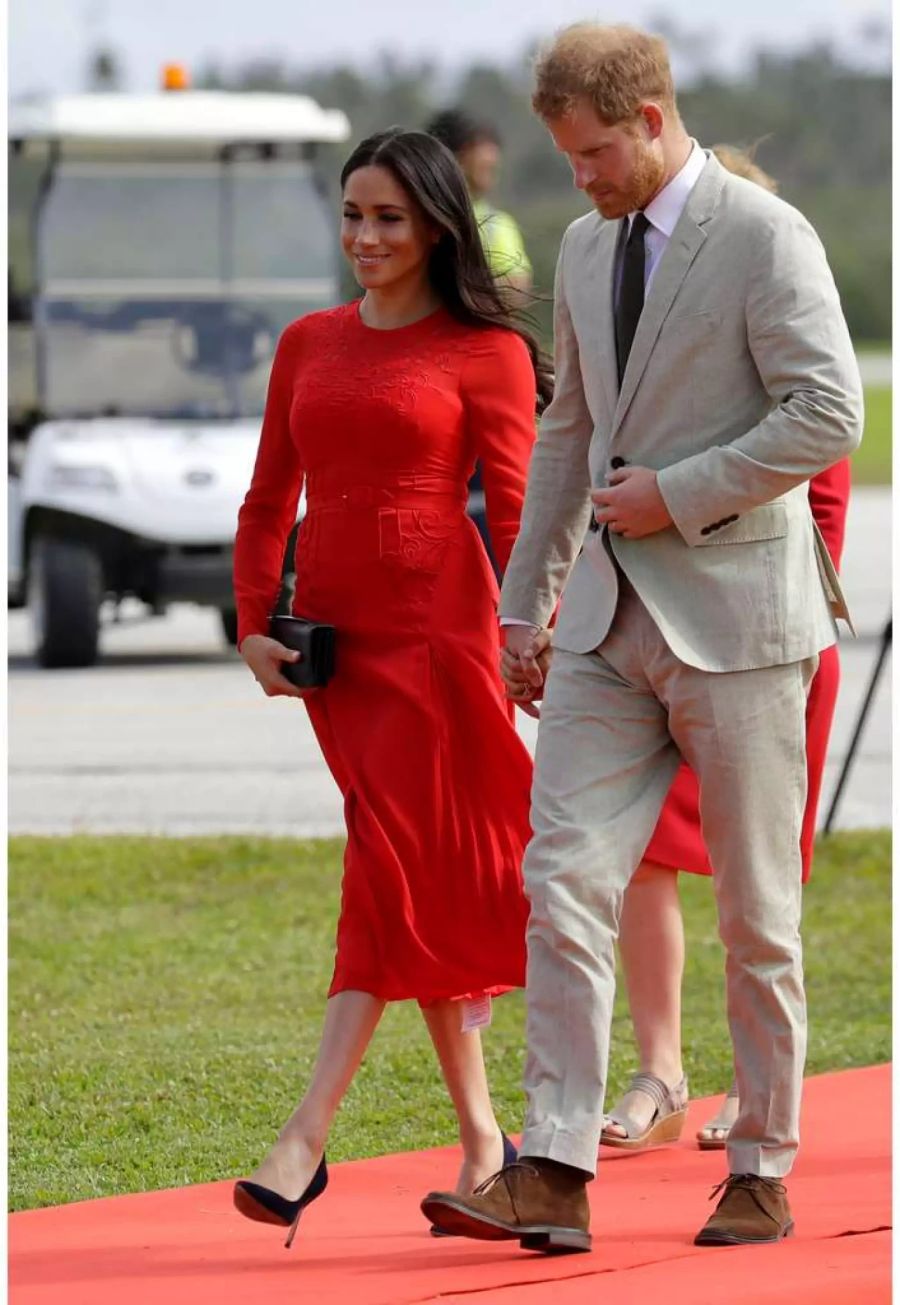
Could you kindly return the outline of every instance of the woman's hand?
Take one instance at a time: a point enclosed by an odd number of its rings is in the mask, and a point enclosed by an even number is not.
[[[316,692],[316,688],[300,689],[285,678],[281,671],[283,663],[295,663],[301,659],[301,654],[282,645],[279,641],[264,635],[248,635],[242,641],[239,652],[267,697],[288,696],[304,698]]]
[[[543,696],[544,683],[552,658],[551,632],[546,629],[534,630],[527,627],[509,626],[504,628],[506,645],[501,652],[500,663],[500,672],[506,688],[506,696],[528,715],[538,718],[540,714],[534,703]]]

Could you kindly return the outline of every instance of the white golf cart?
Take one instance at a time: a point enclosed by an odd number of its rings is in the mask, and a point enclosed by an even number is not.
[[[93,94],[12,104],[10,111],[11,164],[9,585],[11,603],[27,601],[33,621],[37,659],[45,667],[86,666],[97,660],[101,603],[135,596],[158,614],[173,600],[218,607],[227,640],[236,638],[230,566],[237,511],[252,469],[270,364],[277,337],[289,320],[339,299],[334,222],[312,160],[317,143],[344,141],[350,132],[346,117],[301,96],[175,91],[153,95]]]

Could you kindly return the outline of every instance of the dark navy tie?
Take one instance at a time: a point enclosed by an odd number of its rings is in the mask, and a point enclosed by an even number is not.
[[[615,332],[618,378],[620,388],[644,302],[645,258],[645,233],[650,224],[643,212],[635,214],[625,246],[618,299],[615,314]]]

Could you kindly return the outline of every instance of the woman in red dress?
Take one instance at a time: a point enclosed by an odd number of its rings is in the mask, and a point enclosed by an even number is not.
[[[459,1119],[463,1158],[458,1190],[470,1191],[510,1158],[491,1106],[478,1031],[462,1031],[464,1012],[524,982],[526,905],[519,869],[528,826],[531,761],[515,731],[497,672],[496,582],[476,529],[466,515],[466,486],[477,457],[482,463],[492,542],[503,567],[518,531],[539,390],[544,400],[550,386],[533,340],[513,323],[487,267],[462,175],[449,152],[429,135],[391,130],[362,142],[343,170],[342,247],[365,294],[360,301],[304,317],[286,328],[276,351],[255,471],[240,517],[234,557],[240,652],[267,695],[303,696],[318,742],[344,797],[347,838],[335,964],[319,1054],[305,1095],[252,1179],[236,1184],[235,1204],[248,1217],[294,1226],[303,1207],[324,1189],[326,1133],[388,1001],[418,1000]],[[279,672],[294,655],[266,634],[302,484],[308,506],[297,540],[294,613],[337,627],[336,673],[326,688],[300,693]]]
[[[709,875],[712,871],[700,828],[698,783],[693,773],[684,762],[677,772],[651,842],[625,894],[620,924],[619,945],[641,1070],[626,1093],[610,1110],[601,1143],[634,1151],[678,1137],[688,1096],[681,1060],[681,985],[684,963],[684,935],[677,888],[677,870]],[[824,651],[809,693],[806,717],[808,792],[801,838],[804,883],[811,869],[819,796],[839,682],[839,652],[836,645]],[[845,459],[812,479],[809,488],[811,510],[836,569],[840,567],[850,486],[850,461]],[[719,1112],[696,1135],[702,1149],[722,1149],[738,1112],[737,1087],[733,1084]],[[669,1111],[678,1118],[667,1120]]]

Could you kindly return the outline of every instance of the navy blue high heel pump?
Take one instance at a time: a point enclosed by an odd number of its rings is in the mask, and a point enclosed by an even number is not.
[[[243,1215],[252,1220],[290,1227],[284,1247],[290,1248],[303,1210],[324,1192],[328,1183],[328,1172],[324,1154],[319,1165],[306,1189],[297,1200],[289,1200],[274,1191],[254,1182],[242,1180],[235,1183],[233,1197],[235,1208]]]

